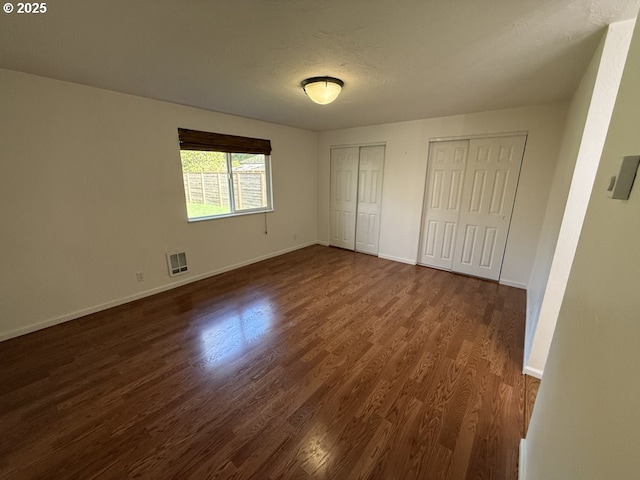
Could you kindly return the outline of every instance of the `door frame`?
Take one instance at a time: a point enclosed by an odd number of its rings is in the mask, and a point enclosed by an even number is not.
[[[526,130],[522,131],[513,131],[496,133],[482,134],[458,135],[454,136],[438,137],[430,137],[427,143],[428,145],[432,142],[448,141],[465,140],[482,139],[489,138],[498,138],[514,136],[528,136],[529,131]]]

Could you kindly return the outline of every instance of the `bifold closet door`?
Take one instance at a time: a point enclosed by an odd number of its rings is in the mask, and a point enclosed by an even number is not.
[[[452,270],[455,244],[469,144],[468,140],[432,142],[429,148],[429,163],[423,212],[421,245],[419,263],[425,265],[448,270]]]
[[[383,170],[385,146],[331,148],[330,225],[330,245],[365,253],[377,255],[379,234]]]
[[[420,264],[495,280],[499,279],[526,139],[526,135],[436,142],[430,144],[422,229],[421,248],[418,260]]]
[[[359,147],[349,147],[331,149],[330,208],[330,245],[353,250],[355,246],[355,240],[359,159]]]
[[[355,250],[359,252],[377,255],[378,251],[382,188],[383,167],[385,146],[367,146],[360,149],[357,214],[356,229],[356,237]]]
[[[495,280],[499,279],[511,218],[526,139],[525,135],[521,136],[477,139],[470,140],[465,181],[457,233],[453,271]]]

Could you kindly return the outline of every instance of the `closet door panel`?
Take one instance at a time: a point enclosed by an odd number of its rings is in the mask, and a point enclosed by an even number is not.
[[[358,193],[357,220],[355,250],[359,252],[377,255],[379,234],[382,193],[382,184],[385,146],[368,146],[360,148]]]
[[[330,224],[330,236],[329,241],[330,245],[353,250],[355,246],[355,237],[358,196],[358,181],[359,147],[354,147],[331,149]]]
[[[459,233],[456,239],[453,270],[458,272],[495,280],[499,279],[507,238],[526,138],[526,136],[470,139],[465,181],[458,224]]]
[[[418,263],[425,265],[448,270],[452,269],[453,263],[455,244],[458,232],[458,219],[460,210],[469,142],[465,140],[458,141],[432,142],[429,148],[428,167],[423,214],[420,250]]]

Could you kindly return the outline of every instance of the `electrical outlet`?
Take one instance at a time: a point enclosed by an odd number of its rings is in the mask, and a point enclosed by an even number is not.
[[[294,241],[297,240],[297,235],[295,232],[293,235],[293,239]]]
[[[137,282],[143,282],[144,280],[144,273],[142,272],[137,272],[136,275]]]

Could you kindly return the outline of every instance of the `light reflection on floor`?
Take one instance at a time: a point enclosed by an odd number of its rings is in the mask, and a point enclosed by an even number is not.
[[[273,308],[268,298],[260,298],[248,304],[241,305],[235,310],[230,311],[224,318],[217,318],[212,326],[203,330],[201,334],[202,351],[208,366],[220,366],[234,360],[242,355],[273,327]]]
[[[328,430],[314,435],[304,447],[300,451],[300,458],[302,469],[315,478],[326,478],[328,468],[331,457],[329,445]]]

